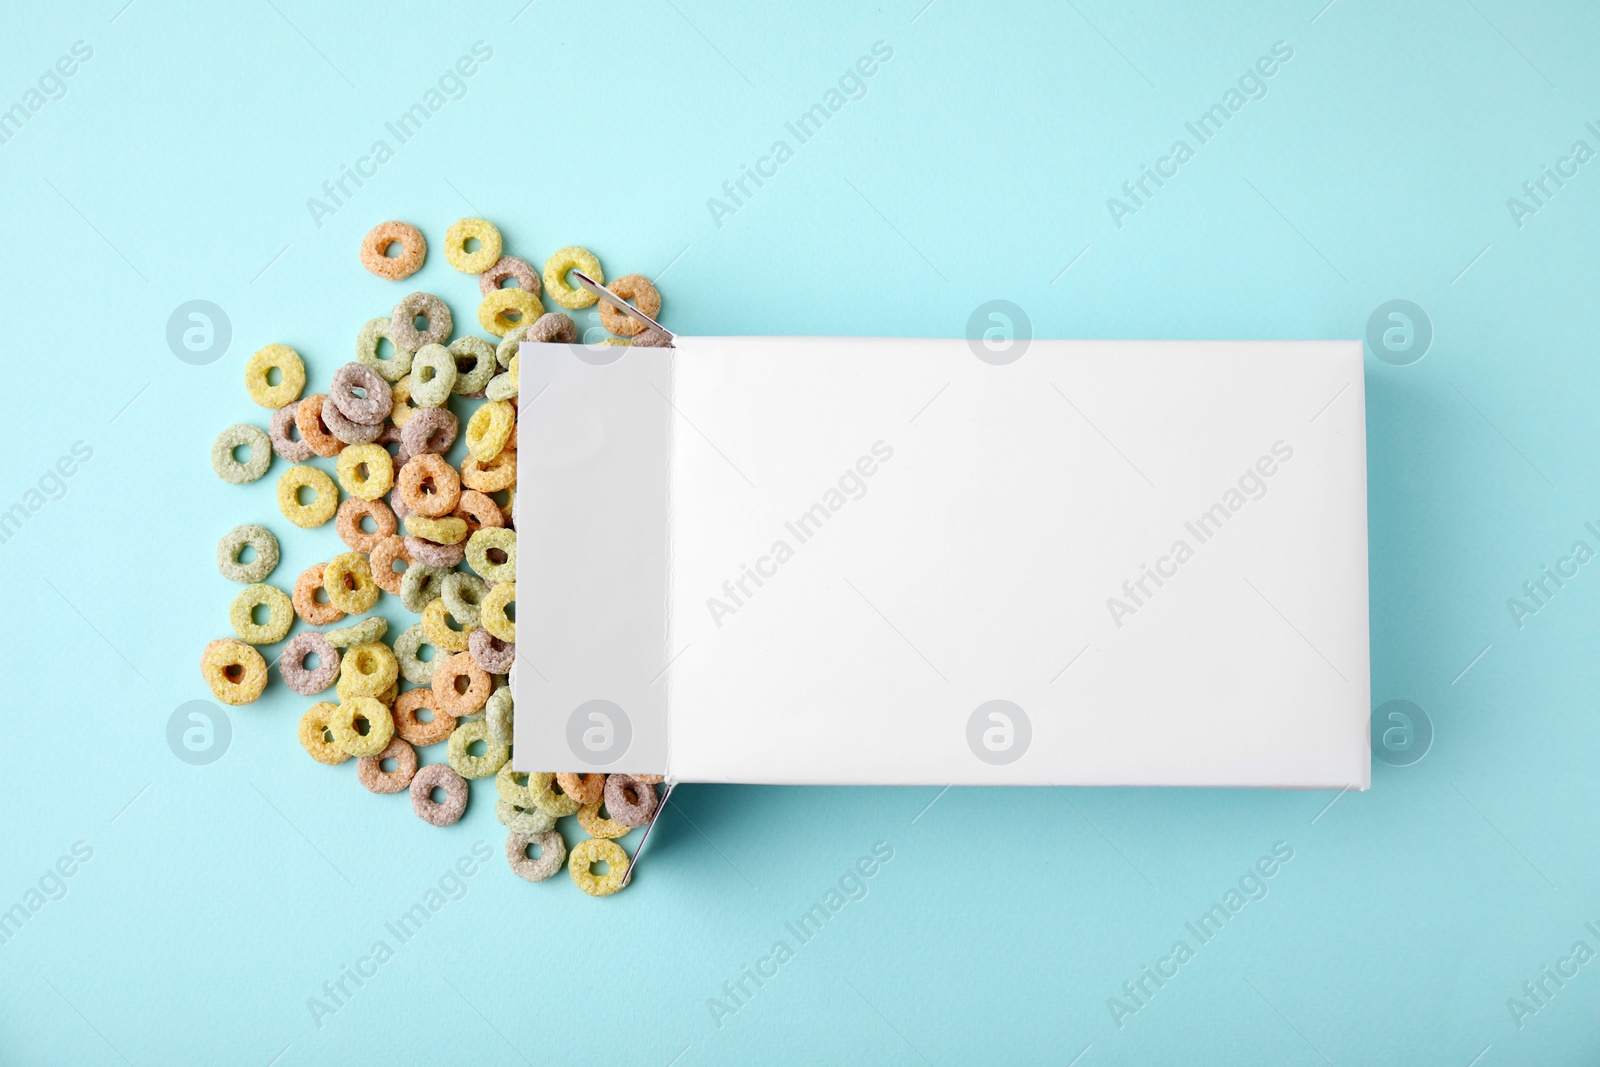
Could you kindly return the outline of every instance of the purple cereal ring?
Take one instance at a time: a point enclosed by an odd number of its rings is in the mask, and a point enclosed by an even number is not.
[[[491,674],[508,674],[515,657],[515,643],[500,640],[481,627],[472,631],[469,637],[469,654],[482,670]]]
[[[535,321],[524,336],[525,341],[540,343],[578,343],[578,331],[575,321],[565,314],[557,312],[545,314]]]
[[[625,826],[635,827],[647,824],[655,812],[658,800],[654,787],[626,774],[613,774],[607,777],[604,792],[605,804],[611,820]]]
[[[542,286],[539,273],[526,261],[518,257],[503,255],[493,266],[479,276],[480,291],[481,295],[487,297],[501,286],[502,281],[508,277],[514,278],[518,287],[537,298],[541,294]]]
[[[446,763],[426,765],[415,773],[409,786],[414,813],[423,820],[440,827],[450,826],[460,820],[466,809],[468,797],[468,783]],[[435,788],[443,790],[446,798],[442,803],[433,801],[431,794]]]
[[[309,696],[322,692],[334,684],[339,675],[341,656],[337,649],[328,642],[323,634],[318,632],[303,632],[290,640],[284,647],[279,664],[280,673],[288,687],[298,694]],[[307,669],[303,661],[313,653],[319,658],[319,665],[314,669]]]
[[[392,406],[391,388],[370,366],[357,362],[351,362],[342,366],[335,372],[327,396],[339,412],[353,422],[364,424],[381,423],[390,413]]]
[[[313,455],[310,445],[303,440],[290,437],[290,431],[296,429],[295,418],[300,401],[295,401],[278,409],[271,418],[269,426],[269,436],[274,451],[282,458],[291,463],[303,463]]]
[[[341,412],[336,404],[325,402],[322,406],[321,417],[333,436],[346,444],[360,444],[371,443],[379,436],[383,428],[383,422],[365,423],[353,422]]]
[[[401,447],[412,457],[427,453],[444,454],[455,441],[459,427],[459,419],[455,414],[442,407],[420,409],[409,418],[400,432]]]
[[[461,563],[464,558],[465,544],[443,545],[425,539],[407,535],[404,540],[407,551],[413,561],[437,567],[452,568]]]

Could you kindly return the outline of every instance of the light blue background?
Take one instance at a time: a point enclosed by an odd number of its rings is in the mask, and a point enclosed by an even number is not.
[[[1591,6],[1484,0],[981,4],[965,0],[759,6],[718,0],[371,5],[252,0],[236,5],[114,0],[13,9],[0,45],[0,106],[8,106],[80,39],[94,56],[0,151],[5,382],[0,508],[11,506],[79,439],[94,456],[0,551],[7,760],[0,908],[9,907],[79,840],[94,855],[0,952],[0,1063],[629,1062],[1488,1064],[1590,1062],[1600,1044],[1600,963],[1590,963],[1519,1029],[1506,1002],[1600,921],[1597,688],[1600,580],[1592,563],[1519,631],[1505,603],[1600,518],[1595,358],[1600,162],[1592,162],[1519,229],[1505,203],[1600,120],[1600,17]],[[413,219],[436,241],[451,220],[478,212],[500,223],[511,250],[537,260],[569,242],[595,249],[610,272],[660,275],[668,326],[689,333],[960,335],[980,301],[1014,299],[1044,338],[1352,338],[1384,300],[1417,301],[1436,330],[1426,358],[1401,368],[1368,357],[1373,701],[1415,700],[1438,731],[1430,753],[1408,768],[1377,763],[1368,794],[1193,791],[684,788],[630,889],[605,901],[510,876],[484,785],[462,824],[442,832],[305,756],[294,740],[301,700],[277,683],[259,704],[230,711],[232,747],[210,767],[179,763],[164,740],[172,709],[207,694],[196,666],[233,593],[212,565],[215,540],[235,522],[265,520],[284,538],[280,583],[337,549],[333,528],[296,532],[275,515],[272,476],[242,490],[216,480],[205,455],[221,426],[262,417],[239,384],[250,351],[278,340],[302,351],[318,384],[349,357],[355,330],[398,290],[356,266],[359,237],[380,219]],[[1279,40],[1295,50],[1267,88],[1119,230],[1104,204]],[[1295,850],[1269,887],[1119,1030],[1106,1004],[1279,840]],[[895,850],[868,887],[719,1030],[706,1004],[878,840]],[[479,39],[494,58],[319,229],[305,205]],[[320,1029],[306,1005],[480,839],[495,858]],[[894,58],[720,228],[705,205],[880,39]],[[168,314],[194,297],[226,308],[235,337],[219,362],[191,367],[166,347]],[[475,290],[435,252],[417,285],[443,293],[469,326]]]

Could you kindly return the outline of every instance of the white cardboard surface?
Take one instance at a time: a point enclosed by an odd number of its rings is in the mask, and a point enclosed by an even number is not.
[[[1367,788],[1370,770],[1364,401],[1361,342],[1032,342],[1020,359],[1001,367],[978,359],[965,340],[679,337],[675,351],[522,346],[518,502],[520,604],[515,758],[518,769],[665,770],[678,780],[813,784],[1083,784]]]

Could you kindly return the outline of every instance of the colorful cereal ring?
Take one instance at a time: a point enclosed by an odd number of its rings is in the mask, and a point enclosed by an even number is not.
[[[547,259],[543,274],[545,289],[552,298],[563,307],[573,311],[594,305],[598,298],[587,290],[570,287],[565,278],[570,270],[577,269],[599,284],[604,284],[605,278],[599,261],[591,252],[578,246],[568,246],[557,251]]]
[[[251,398],[263,407],[277,409],[298,399],[306,383],[306,374],[303,360],[295,350],[283,344],[270,344],[255,352],[247,362],[244,371],[246,388]],[[268,376],[271,370],[277,370],[281,377],[277,385],[269,385]]]
[[[425,260],[427,247],[423,234],[414,226],[394,219],[379,224],[367,233],[362,242],[359,257],[363,266],[377,276],[396,281],[405,279],[421,268]],[[403,250],[399,256],[389,257],[387,251],[393,244],[399,244]]]
[[[275,536],[265,527],[258,524],[242,524],[233,528],[218,542],[217,561],[219,572],[230,581],[251,584],[263,581],[273,572],[280,559],[280,546]],[[241,563],[238,557],[247,546],[255,553],[255,558],[246,563]]]
[[[214,441],[211,452],[211,464],[218,477],[231,484],[247,484],[264,476],[270,465],[273,453],[272,443],[268,434],[257,427],[247,424],[235,424],[224,429]],[[233,457],[234,449],[243,447],[247,450],[248,458],[242,461]]]
[[[492,223],[480,218],[463,218],[451,225],[444,239],[444,254],[450,265],[463,273],[480,274],[492,268],[501,258],[503,243],[500,232]],[[480,247],[474,251],[468,251],[465,246],[473,238],[479,242]]]
[[[621,889],[631,861],[626,852],[612,840],[590,838],[578,844],[570,853],[568,863],[569,874],[576,885],[587,894],[598,897],[610,895]],[[608,873],[599,877],[592,872],[591,867],[600,861],[608,864]]]
[[[249,585],[238,594],[230,606],[229,618],[236,634],[240,639],[252,645],[275,644],[286,636],[295,618],[295,613],[289,596],[276,587],[260,583]],[[253,620],[254,609],[262,605],[268,609],[268,621],[259,625]]]
[[[336,512],[339,500],[338,491],[332,479],[320,469],[304,465],[289,468],[279,479],[277,486],[277,500],[283,515],[296,525],[305,528],[314,528],[327,522]],[[315,494],[311,502],[305,504],[299,503],[298,494],[301,488],[308,488]]]

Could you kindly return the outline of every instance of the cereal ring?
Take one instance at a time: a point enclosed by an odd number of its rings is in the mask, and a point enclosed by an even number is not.
[[[348,647],[379,642],[387,632],[388,624],[387,620],[380,616],[372,616],[354,625],[321,634],[335,648]]]
[[[543,882],[558,872],[566,861],[567,852],[564,840],[558,831],[552,829],[536,834],[512,832],[508,835],[505,847],[506,857],[511,870],[518,876],[531,882]],[[536,859],[529,858],[527,851],[530,846],[540,848],[540,856]]]
[[[612,282],[608,287],[613,294],[620,298],[629,299],[646,315],[656,319],[661,313],[661,297],[655,286],[643,276],[638,274],[629,274]],[[607,303],[601,302],[598,309],[601,323],[611,333],[630,338],[649,328],[644,322],[615,308]]]
[[[630,776],[639,782],[649,785],[654,785],[662,783],[665,779],[665,775],[650,775],[634,774]]]
[[[515,428],[516,412],[507,401],[490,401],[481,405],[468,421],[466,432],[466,444],[471,455],[482,463],[489,463],[505,448]]]
[[[370,554],[370,566],[374,582],[383,590],[393,595],[402,596],[404,571],[395,571],[394,564],[400,562],[410,563],[411,558],[405,544],[405,539],[396,533],[380,539],[373,547]]]
[[[336,472],[340,486],[352,497],[376,502],[393,486],[393,459],[384,447],[375,443],[349,445],[342,450],[336,463]]]
[[[449,623],[447,606],[442,597],[429,603],[420,616],[424,641],[443,653],[455,654],[468,652],[469,634],[462,630],[451,629]],[[455,714],[462,713],[452,709]],[[444,581],[450,581],[448,575]]]
[[[393,735],[393,723],[389,708],[371,696],[354,696],[339,704],[329,716],[328,729],[335,745],[348,754],[357,757],[375,755],[384,750]],[[359,728],[362,722],[367,724],[367,732],[363,734]]]
[[[400,471],[395,487],[401,499],[416,515],[430,518],[446,516],[457,506],[461,491],[461,479],[459,473],[441,455],[426,453],[411,458]]]
[[[565,793],[581,805],[598,804],[602,801],[607,776],[602,773],[585,773],[561,772],[556,775],[557,782]]]
[[[211,452],[211,464],[218,477],[231,484],[246,484],[263,477],[271,463],[273,448],[269,435],[257,427],[246,424],[236,424],[223,430],[215,440]],[[248,458],[242,461],[233,457],[236,448],[245,448]]]
[[[497,799],[495,811],[497,820],[512,832],[534,834],[552,829],[556,822],[556,817],[531,806],[531,804],[521,804],[501,796]]]
[[[323,418],[323,408],[326,397],[322,394],[314,394],[302,399],[296,406],[295,421],[303,442],[315,455],[326,457],[337,455],[344,443],[334,435]]]
[[[357,775],[359,783],[371,792],[382,795],[396,793],[407,789],[417,770],[418,758],[414,748],[402,738],[392,737],[384,749],[375,755],[361,757],[357,766]],[[383,771],[382,762],[393,759],[397,767],[391,771]]]
[[[612,840],[591,838],[579,843],[571,852],[568,861],[569,874],[576,885],[587,894],[598,897],[610,895],[621,889],[631,861],[626,852]],[[606,875],[597,876],[591,871],[592,865],[603,861],[609,866]]]
[[[241,591],[230,606],[229,617],[236,634],[242,640],[253,645],[275,644],[286,636],[295,616],[290,597],[275,587],[264,584],[251,584]],[[268,622],[261,624],[254,622],[254,608],[264,606],[268,611]]]
[[[499,260],[479,275],[480,295],[487,296],[501,288],[504,280],[511,278],[517,283],[517,287],[536,297],[540,295],[542,287],[538,273],[527,261],[514,256],[502,255]]]
[[[410,377],[409,372],[391,386],[391,410],[390,419],[394,427],[402,428],[416,412],[422,409],[412,403],[410,396]]]
[[[559,784],[552,772],[537,772],[529,775],[528,790],[535,806],[557,817],[563,817],[575,814],[581,805],[577,801],[558,789]]]
[[[471,631],[469,638],[469,652],[481,668],[491,674],[508,674],[515,658],[515,645],[495,637],[480,627]]]
[[[480,274],[492,268],[501,258],[502,246],[501,234],[494,225],[481,218],[463,218],[451,225],[444,239],[444,253],[448,263],[458,271],[471,274]],[[465,246],[470,240],[477,240],[480,246],[476,251],[468,251]]]
[[[344,614],[359,615],[371,609],[379,596],[379,590],[373,578],[368,559],[355,551],[335,555],[325,566],[322,580],[330,603]]]
[[[446,403],[455,385],[457,373],[454,357],[444,345],[428,344],[421,347],[414,356],[410,380],[410,400],[419,407],[440,407]]]
[[[480,606],[481,624],[493,636],[508,642],[515,642],[515,622],[506,615],[507,608],[514,603],[516,595],[516,585],[513,580],[494,585],[484,597]]]
[[[497,371],[495,347],[489,342],[477,337],[464,336],[451,342],[447,348],[456,362],[457,376],[452,389],[453,394],[471,399],[481,398],[488,383]]]
[[[398,681],[399,671],[397,656],[386,646],[379,641],[350,647],[342,658],[340,677],[350,695],[361,697],[373,697],[382,693]]]
[[[338,701],[342,703],[367,694],[355,691],[365,687],[361,681],[343,673],[335,686],[335,691]],[[391,708],[399,695],[398,682],[391,683],[387,688],[371,697],[387,708]]]
[[[344,444],[362,444],[373,443],[382,434],[383,422],[363,423],[352,421],[335,405],[330,402],[324,402],[319,412],[322,423],[327,426],[333,437]]]
[[[599,816],[600,802],[585,803],[578,811],[577,820],[581,828],[594,838],[605,839],[613,839],[622,837],[629,833],[634,827]]]
[[[516,532],[510,529],[486,527],[472,534],[466,543],[465,560],[473,571],[489,582],[498,583],[514,582],[516,574]]]
[[[380,499],[365,499],[359,495],[352,495],[339,505],[336,515],[336,530],[341,540],[354,551],[370,554],[380,541],[395,534],[398,528],[398,521],[392,510]],[[362,528],[362,523],[370,518],[375,526],[374,530],[369,532]],[[349,446],[353,449],[369,446]]]
[[[330,702],[318,702],[309,709],[300,720],[298,728],[299,740],[305,750],[318,762],[329,765],[338,765],[351,757],[336,745],[328,728],[329,718],[338,706]]]
[[[515,450],[509,445],[487,463],[482,463],[474,456],[469,455],[463,460],[459,474],[460,481],[466,487],[488,493],[509,489],[516,484],[516,461]]]
[[[400,598],[407,610],[420,614],[432,600],[439,598],[442,592],[442,582],[449,572],[446,568],[415,562],[402,574]]]
[[[306,461],[314,454],[309,444],[302,439],[290,436],[291,432],[299,430],[294,420],[300,401],[295,401],[280,408],[274,413],[269,423],[269,437],[273,451],[288,462],[299,463]]]
[[[587,250],[577,246],[568,246],[557,251],[547,259],[543,274],[545,289],[552,298],[563,307],[573,311],[594,305],[598,298],[586,290],[574,288],[568,285],[566,278],[568,272],[573,269],[579,270],[598,284],[604,285],[605,279],[599,260]]]
[[[253,354],[247,362],[244,370],[246,388],[251,398],[264,407],[276,409],[299,399],[306,382],[304,362],[296,351],[282,344],[269,344]],[[279,372],[281,381],[276,385],[269,384],[268,377],[273,369]]]
[[[410,537],[423,538],[441,545],[452,545],[462,543],[467,538],[467,525],[464,519],[451,517],[431,518],[413,514],[404,520],[405,529]]]
[[[217,549],[217,565],[222,577],[232,581],[249,584],[261,582],[270,575],[280,561],[280,546],[275,536],[266,528],[258,524],[242,524],[233,528],[219,541]],[[255,553],[255,558],[247,562],[239,562],[239,556],[247,546]]]
[[[427,454],[444,454],[454,442],[458,433],[459,421],[456,415],[444,407],[424,407],[418,409],[401,430],[401,445],[411,457]]]
[[[375,226],[363,239],[360,251],[360,261],[368,271],[380,277],[397,281],[405,279],[422,267],[426,254],[426,241],[419,229],[407,223],[391,220]],[[402,252],[398,257],[388,257],[387,250],[394,244],[401,244]]]
[[[579,335],[576,323],[570,316],[560,312],[544,314],[532,324],[523,340],[534,343],[558,343],[573,344],[578,342]],[[509,367],[509,357],[506,362]]]
[[[421,349],[430,344],[443,344],[449,337],[454,326],[450,310],[439,297],[420,291],[409,294],[396,304],[391,313],[390,338],[392,344],[419,354]],[[420,330],[415,324],[417,319],[425,320],[426,326]]]
[[[452,517],[461,518],[467,525],[468,537],[485,527],[500,528],[505,525],[505,514],[489,495],[473,490],[463,490],[456,508],[451,512]]]
[[[495,777],[496,790],[499,798],[520,807],[529,807],[533,800],[527,790],[527,773],[516,771],[509,761],[500,768]]]
[[[511,687],[507,686],[496,690],[491,694],[485,704],[485,719],[490,739],[498,743],[509,745],[513,743],[514,733],[514,707]]]
[[[292,602],[297,615],[309,625],[318,626],[330,624],[344,617],[345,613],[328,601],[318,602],[315,595],[319,589],[324,589],[323,577],[325,564],[318,563],[311,566],[300,574],[293,589]]]
[[[674,348],[671,338],[668,334],[650,327],[633,336],[632,341],[634,347],[651,347]]]
[[[277,486],[277,500],[283,515],[296,525],[306,529],[321,526],[334,516],[338,505],[338,491],[330,477],[319,469],[305,465],[296,465],[280,476]],[[315,494],[309,503],[300,504],[299,493],[302,488],[311,490]]]
[[[458,717],[473,713],[483,707],[489,695],[491,686],[490,678],[465,651],[440,658],[434,665],[432,684],[436,706],[442,711]],[[431,644],[433,638],[426,638]]]
[[[469,631],[479,625],[479,605],[489,586],[479,577],[462,572],[452,572],[443,582],[441,596],[443,605],[453,619]]]
[[[450,766],[466,779],[479,779],[493,776],[509,758],[509,748],[488,738],[486,725],[482,721],[460,723],[450,737],[447,750],[447,759]],[[478,742],[484,742],[485,753],[475,756],[470,754],[469,747]],[[439,692],[435,690],[435,699],[439,700]]]
[[[341,657],[336,647],[325,635],[313,631],[298,634],[287,643],[279,659],[279,671],[288,687],[296,693],[309,696],[322,692],[335,683],[339,673]],[[315,668],[307,668],[303,662],[313,654],[320,660]]]
[[[447,570],[452,569],[464,560],[464,541],[453,544],[443,544],[415,536],[407,536],[405,540],[408,553],[419,562]]]
[[[397,734],[412,745],[420,747],[433,744],[448,738],[456,726],[456,718],[436,709],[431,688],[416,688],[400,694],[394,705],[392,713]],[[427,721],[419,720],[417,712],[427,710],[433,718]]]
[[[232,639],[220,639],[209,643],[204,650],[201,663],[202,673],[214,696],[223,703],[236,706],[252,703],[260,696],[267,682],[267,665],[258,651],[246,642]]]
[[[363,325],[356,340],[356,361],[373,371],[388,383],[398,382],[409,372],[414,352],[396,344],[391,334],[392,317],[375,317]],[[387,340],[391,349],[390,355],[386,357],[379,355],[379,344]]]
[[[380,422],[389,415],[392,405],[390,385],[371,367],[359,362],[349,362],[335,371],[327,397],[351,421],[365,424]]]
[[[466,809],[469,790],[468,783],[447,764],[430,764],[417,771],[411,781],[410,792],[414,814],[423,820],[439,827],[449,826],[459,821]],[[445,799],[442,803],[433,801],[431,794],[436,789],[444,791]]]
[[[507,401],[516,397],[518,390],[518,376],[513,356],[513,368],[491,379],[485,390],[484,394],[487,399],[493,401]]]
[[[658,800],[654,787],[640,782],[628,774],[612,774],[606,778],[604,789],[604,801],[612,820],[627,826],[642,826],[647,824],[656,811]]]
[[[479,323],[486,331],[502,338],[516,327],[536,321],[546,313],[538,296],[531,292],[515,288],[495,289],[481,300],[477,313]]]

